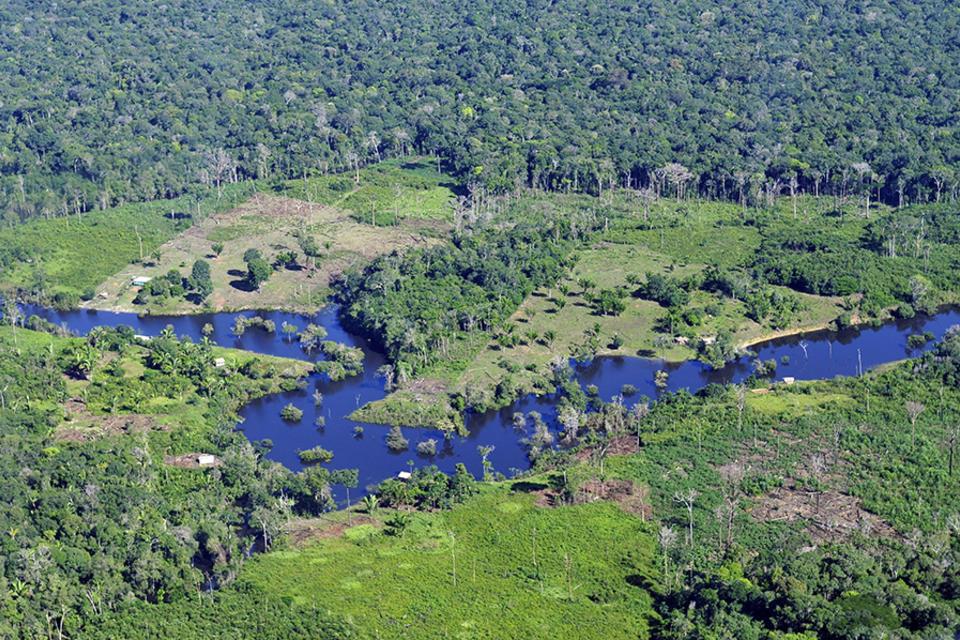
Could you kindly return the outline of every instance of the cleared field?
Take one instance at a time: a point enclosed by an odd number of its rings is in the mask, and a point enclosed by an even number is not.
[[[0,287],[20,290],[47,299],[59,294],[74,303],[83,295],[88,295],[104,279],[143,257],[190,226],[192,222],[233,207],[249,195],[249,187],[245,185],[226,185],[220,198],[211,193],[200,199],[186,196],[176,199],[134,204],[72,216],[30,221],[12,228],[0,230]]]
[[[159,261],[148,266],[131,265],[115,274],[100,285],[90,306],[102,309],[175,313],[248,309],[312,309],[325,303],[331,277],[349,266],[397,249],[429,243],[444,234],[446,227],[443,223],[416,219],[405,220],[398,225],[383,228],[357,222],[347,212],[331,207],[258,192],[246,203],[229,211],[209,217],[161,246]],[[196,259],[206,259],[210,265],[213,291],[203,308],[182,298],[164,298],[161,303],[134,304],[137,288],[130,283],[137,276],[157,277],[177,269],[186,277]],[[278,252],[292,250],[299,254],[299,267],[277,269],[259,291],[250,289],[244,280],[246,270],[242,255],[249,249],[257,249],[270,261]],[[321,252],[321,256],[305,260],[298,241],[305,236],[313,237]],[[220,255],[214,255],[212,246],[219,243],[224,246]]]
[[[676,343],[655,330],[657,321],[667,315],[666,310],[654,302],[634,297],[625,298],[626,310],[617,316],[597,315],[584,298],[580,280],[591,279],[601,289],[628,286],[627,275],[651,272],[681,277],[703,270],[703,264],[675,265],[669,257],[633,245],[600,243],[580,252],[580,258],[571,276],[555,290],[535,292],[511,318],[520,333],[538,337],[520,346],[504,349],[494,341],[479,353],[473,363],[452,382],[452,388],[460,391],[469,387],[495,386],[505,371],[500,364],[504,359],[521,367],[514,377],[529,386],[556,355],[570,354],[584,339],[584,330],[599,326],[602,346],[600,355],[653,356],[675,361],[697,357],[694,347]],[[737,344],[752,342],[772,334],[771,329],[746,318],[744,304],[697,291],[691,298],[690,308],[715,311],[706,314],[698,332],[703,337],[715,336],[722,330],[731,331]],[[797,293],[807,307],[792,327],[818,328],[836,318],[841,312],[838,300]],[[562,296],[559,287],[568,288],[567,303],[560,308],[555,301]],[[618,348],[612,343],[615,336],[622,342]],[[548,342],[541,339],[546,335],[552,336]],[[535,371],[528,370],[527,365],[535,365]]]
[[[450,177],[437,171],[434,160],[427,158],[409,158],[386,161],[357,171],[288,181],[282,188],[283,195],[310,202],[334,206],[347,212],[358,221],[377,226],[392,226],[411,219],[448,221],[452,218],[451,202],[455,198],[458,187]]]
[[[498,488],[485,488],[482,494],[449,511],[410,514],[401,535],[385,535],[381,528],[384,517],[353,516],[355,523],[347,523],[345,512],[322,524],[307,548],[273,552],[253,559],[240,575],[238,588],[290,600],[301,607],[319,606],[355,622],[372,638],[646,638],[651,599],[647,589],[654,585],[653,542],[647,525],[609,503],[553,508],[536,506],[534,496]],[[308,530],[298,534],[310,538]]]

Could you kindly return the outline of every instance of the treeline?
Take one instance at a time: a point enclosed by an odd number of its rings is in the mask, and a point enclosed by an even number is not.
[[[113,0],[43,5],[17,0],[0,9],[3,54],[0,63],[0,200],[9,219],[55,214],[186,193],[195,186],[346,170],[390,156],[437,153],[452,173],[497,192],[523,187],[599,192],[617,183],[674,195],[697,194],[760,202],[787,190],[912,202],[956,198],[958,187],[960,76],[958,72],[960,15],[944,0],[878,1],[856,9],[839,0],[810,4],[787,0],[731,6],[718,2],[530,2],[482,0],[467,7],[441,2],[250,3],[228,0],[210,6],[186,0],[132,6]]]

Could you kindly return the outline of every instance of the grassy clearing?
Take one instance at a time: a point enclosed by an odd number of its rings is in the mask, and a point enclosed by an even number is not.
[[[822,391],[814,393],[790,393],[778,388],[776,393],[753,393],[747,396],[746,403],[751,410],[757,411],[768,416],[778,416],[784,419],[796,419],[827,406],[846,407],[852,407],[854,403],[853,398],[843,393]]]
[[[116,310],[179,313],[247,309],[314,309],[326,302],[330,277],[351,265],[397,249],[432,242],[444,229],[442,223],[410,219],[396,226],[381,228],[359,223],[338,209],[260,193],[243,204],[229,211],[212,216],[161,246],[159,262],[149,266],[131,265],[102,282],[92,306]],[[166,298],[158,303],[151,301],[146,308],[133,302],[137,291],[130,283],[135,276],[158,277],[173,269],[189,276],[193,261],[204,258],[210,265],[214,291],[202,308],[182,298]],[[249,290],[244,281],[246,269],[243,259],[244,251],[257,248],[269,261],[278,251],[291,250],[298,252],[301,267],[297,269],[279,268],[258,291]],[[311,236],[321,250],[321,257],[305,260],[298,243],[301,236]],[[214,243],[223,243],[223,251],[218,257],[211,252]]]
[[[15,227],[0,230],[0,287],[34,292],[46,298],[59,293],[76,299],[90,291],[106,278],[143,257],[148,257],[152,251],[196,221],[234,206],[248,195],[249,187],[245,185],[230,185],[219,200],[214,192],[200,199],[186,196],[177,199],[134,204],[86,213],[79,217],[74,216],[30,221]],[[189,217],[170,216],[183,213]]]
[[[412,514],[401,536],[387,536],[370,523],[357,524],[308,548],[274,552],[254,559],[241,573],[238,588],[287,599],[300,606],[318,605],[357,623],[369,638],[523,638],[574,637],[581,638],[646,637],[650,598],[644,588],[628,583],[652,583],[654,546],[651,535],[640,520],[607,503],[550,509],[534,506],[533,496],[509,492],[505,487],[486,487],[481,495],[447,512]]]
[[[452,216],[451,203],[458,188],[450,177],[438,172],[433,160],[426,158],[408,158],[387,161],[361,169],[356,175],[352,172],[288,181],[283,188],[284,195],[309,202],[333,206],[348,212],[358,221],[378,226],[389,226],[411,219],[449,221]]]

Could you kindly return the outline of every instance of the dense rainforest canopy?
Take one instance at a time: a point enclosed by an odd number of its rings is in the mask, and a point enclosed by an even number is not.
[[[448,169],[489,189],[508,190],[521,185],[598,192],[613,183],[742,199],[769,197],[786,189],[845,193],[873,191],[889,201],[936,200],[956,194],[958,180],[952,169],[960,154],[959,8],[947,0],[872,0],[854,5],[838,0],[774,0],[770,2],[605,2],[480,0],[470,3],[350,0],[336,3],[195,1],[132,4],[111,0],[43,4],[14,0],[0,7],[0,195],[6,217],[46,215],[189,192],[192,186],[335,170],[409,152],[436,153]]]

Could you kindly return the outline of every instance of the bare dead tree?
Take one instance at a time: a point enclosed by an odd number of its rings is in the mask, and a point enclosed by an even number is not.
[[[680,504],[686,509],[688,518],[687,537],[686,542],[688,546],[693,546],[694,538],[694,526],[693,511],[696,500],[699,496],[699,492],[692,488],[685,491],[677,491],[673,497],[674,502]]]
[[[736,404],[738,412],[738,431],[742,433],[743,421],[743,417],[746,405],[746,397],[747,389],[745,384],[735,385],[736,395]]]
[[[675,547],[678,536],[677,531],[668,525],[660,526],[658,534],[658,541],[663,559],[663,575],[665,579],[668,574],[669,568],[670,552]]]
[[[948,476],[952,479],[954,472],[954,464],[956,447],[960,439],[960,423],[956,422],[950,426],[945,443],[947,445],[948,457]]]
[[[817,453],[811,458],[810,469],[815,481],[816,501],[816,513],[819,514],[822,494],[823,481],[829,468],[829,465],[826,456],[821,453]]]
[[[694,177],[691,171],[681,164],[675,162],[671,162],[655,170],[655,174],[657,175],[660,182],[667,181],[674,187],[676,198],[678,202],[684,198],[686,184]]]
[[[718,520],[720,536],[720,550],[723,555],[732,547],[734,536],[734,523],[740,500],[742,496],[742,486],[745,470],[742,464],[735,463],[723,467],[720,471],[722,483],[721,489],[722,497],[722,502],[718,509]]]
[[[925,409],[925,405],[919,402],[913,401],[905,401],[905,410],[911,425],[911,448],[915,448],[916,436],[916,423],[918,418]]]

